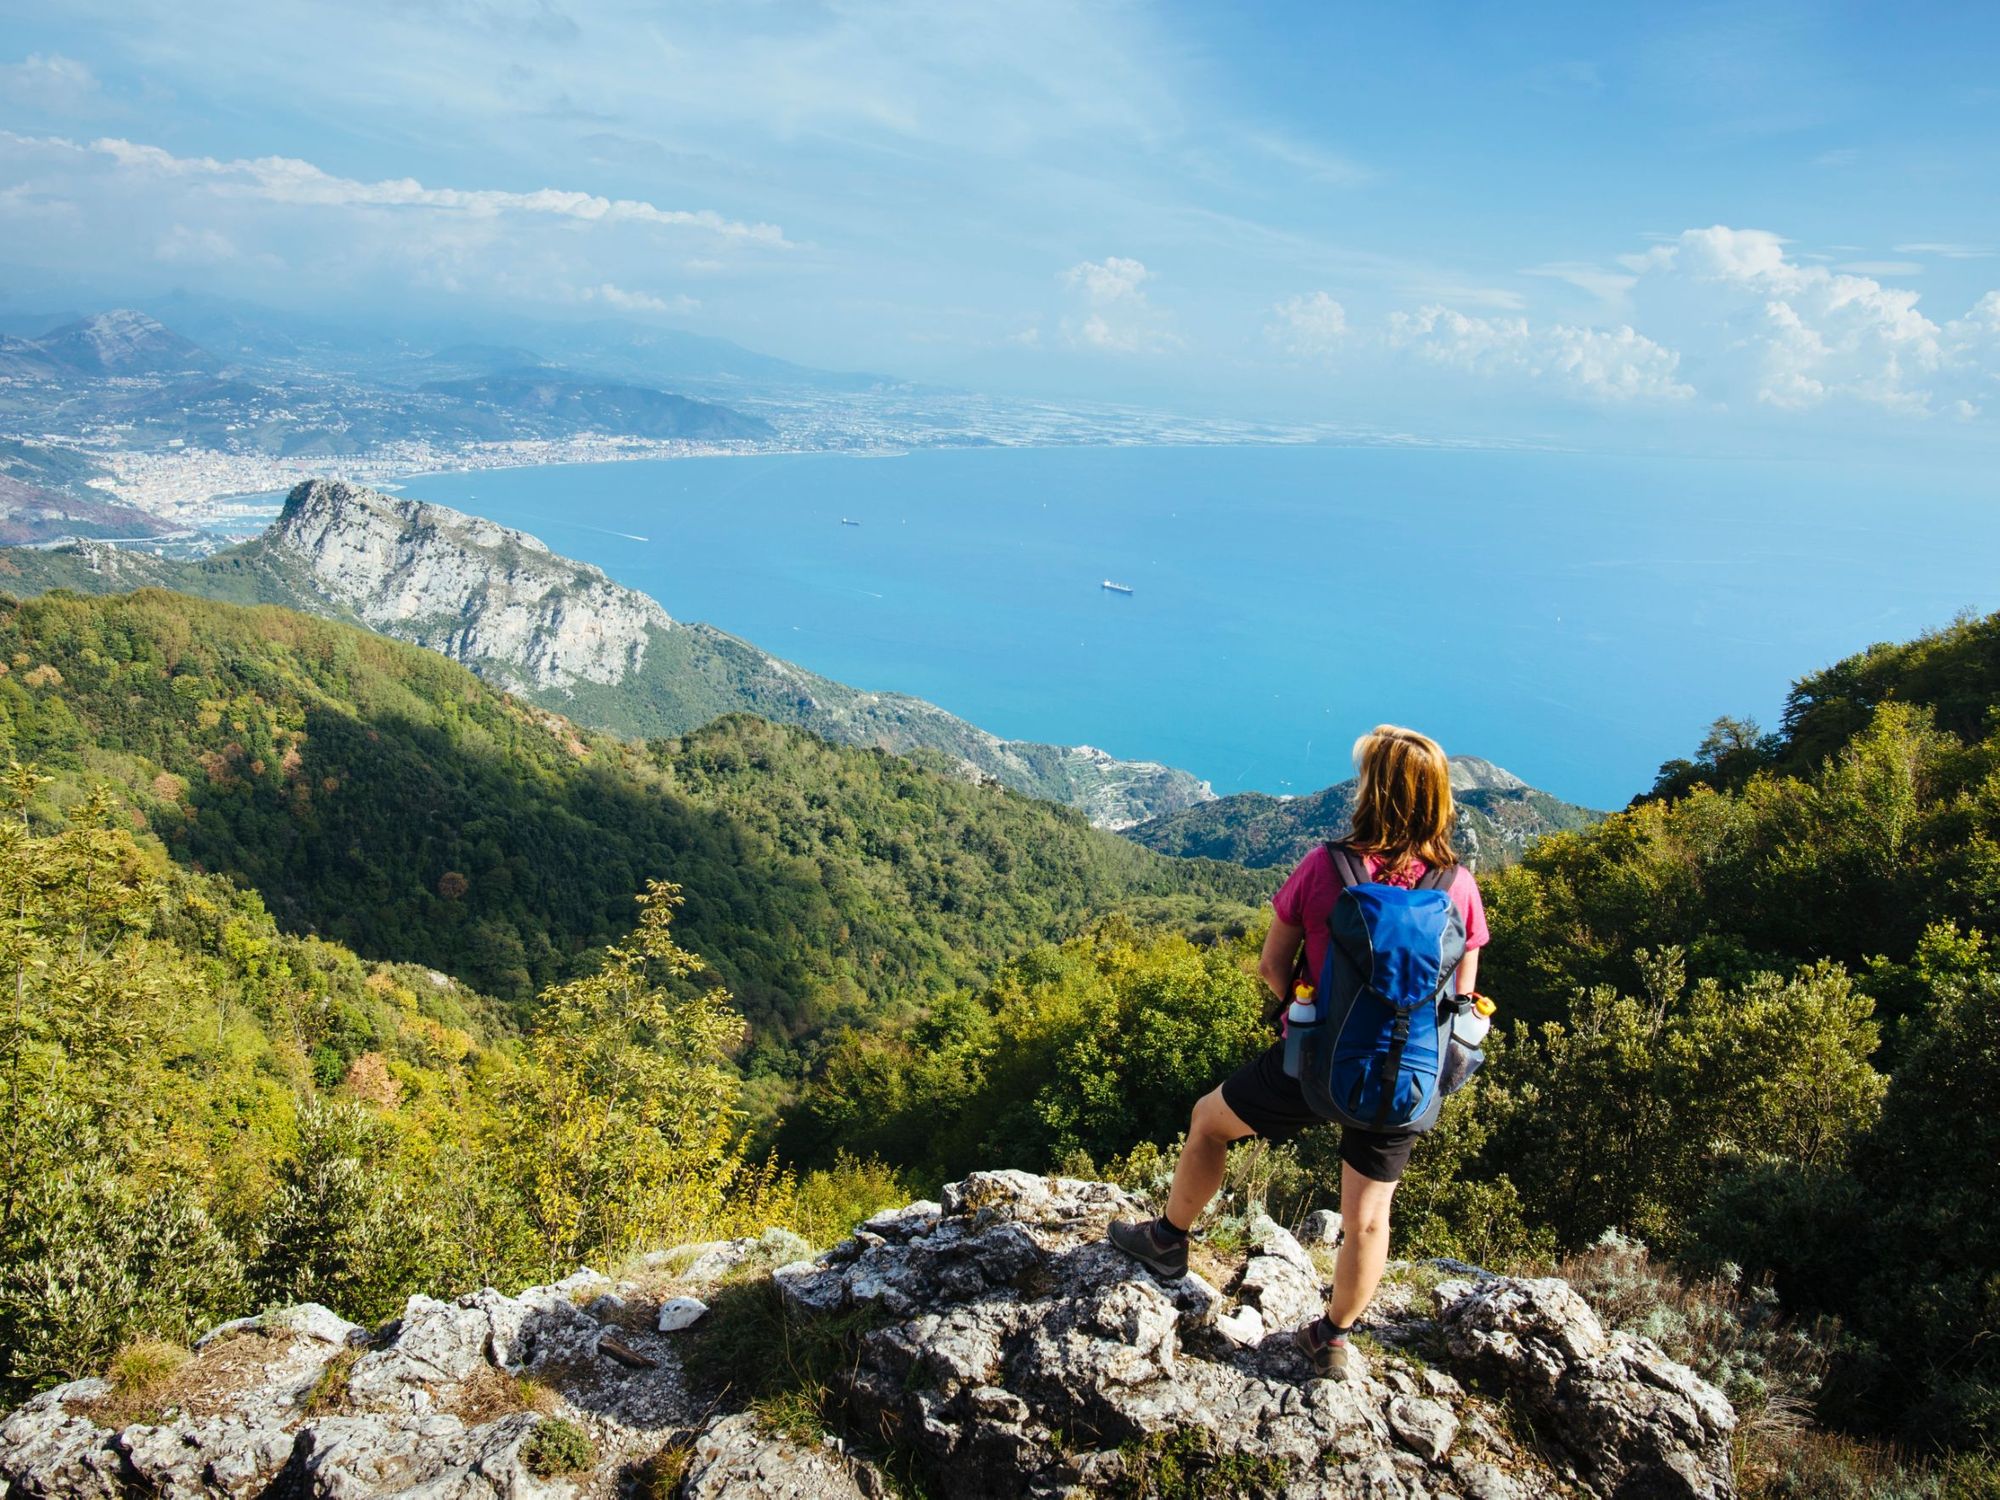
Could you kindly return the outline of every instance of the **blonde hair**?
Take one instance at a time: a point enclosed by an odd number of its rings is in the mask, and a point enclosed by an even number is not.
[[[1348,845],[1360,852],[1379,856],[1389,870],[1400,871],[1415,857],[1432,869],[1458,862],[1450,837],[1456,816],[1448,761],[1440,745],[1420,732],[1394,725],[1379,725],[1356,741],[1352,755],[1359,775]]]

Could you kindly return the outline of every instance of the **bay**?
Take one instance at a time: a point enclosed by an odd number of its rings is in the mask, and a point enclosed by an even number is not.
[[[707,621],[814,670],[861,687],[915,693],[1005,737],[1097,746],[1190,769],[1226,791],[1307,792],[1346,776],[1354,736],[1379,721],[1409,723],[1569,800],[1610,808],[1648,786],[1661,760],[1689,753],[1716,714],[1751,714],[1773,727],[1790,681],[1874,641],[1907,639],[1968,609],[2000,608],[2000,506],[1987,479],[1817,464],[1412,448],[1264,447],[944,449],[889,457],[775,455],[435,474],[407,479],[401,490],[526,530],[655,598],[678,619]]]

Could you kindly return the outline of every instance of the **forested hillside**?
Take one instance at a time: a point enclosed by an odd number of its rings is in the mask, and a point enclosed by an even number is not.
[[[847,1163],[805,1179],[744,1158],[736,1076],[725,1060],[742,1027],[723,994],[692,982],[704,967],[669,934],[675,893],[655,886],[629,907],[638,929],[590,975],[545,993],[525,1033],[510,1025],[505,1010],[434,970],[362,961],[340,945],[283,933],[254,895],[174,866],[130,826],[129,806],[15,766],[0,783],[0,964],[10,991],[0,1037],[0,1404],[100,1369],[117,1354],[128,1371],[151,1368],[214,1323],[247,1307],[318,1300],[374,1322],[392,1315],[409,1293],[519,1284],[588,1258],[604,1265],[664,1237],[786,1225],[822,1240],[898,1194],[888,1173]]]
[[[1265,881],[1233,867],[1169,860],[1090,828],[1081,815],[955,775],[945,761],[851,749],[739,715],[685,737],[642,745],[592,733],[497,691],[441,657],[348,627],[272,608],[243,609],[147,589],[124,596],[47,595],[0,612],[0,752],[77,780],[108,778],[177,860],[259,890],[284,926],[337,939],[366,954],[431,964],[517,1006],[630,929],[632,892],[661,877],[686,888],[683,928],[755,1026],[756,1044],[775,1064],[792,1040],[838,1017],[862,1019],[921,985],[970,982],[1029,943],[1064,937],[1094,915],[1132,901],[1239,906],[1260,896]]]

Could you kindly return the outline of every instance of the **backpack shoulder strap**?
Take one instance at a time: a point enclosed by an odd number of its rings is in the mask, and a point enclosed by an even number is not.
[[[1364,858],[1344,844],[1329,841],[1325,846],[1328,854],[1341,878],[1343,887],[1369,883],[1373,880]]]
[[[1421,891],[1449,891],[1459,868],[1457,864],[1448,864],[1427,871],[1413,889]]]

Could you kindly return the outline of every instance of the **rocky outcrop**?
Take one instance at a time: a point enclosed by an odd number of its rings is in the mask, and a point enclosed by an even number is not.
[[[1367,1373],[1345,1383],[1312,1379],[1290,1332],[1319,1308],[1326,1263],[1267,1218],[1253,1221],[1248,1253],[1172,1283],[1158,1281],[1101,1242],[1107,1222],[1141,1208],[1111,1185],[1001,1171],[975,1174],[932,1201],[877,1215],[836,1248],[757,1271],[800,1247],[780,1236],[695,1246],[650,1257],[640,1280],[615,1285],[589,1272],[509,1298],[489,1290],[447,1302],[414,1296],[396,1323],[369,1335],[313,1307],[224,1326],[145,1411],[98,1380],[48,1391],[0,1424],[0,1496],[246,1495],[608,1496],[637,1488],[687,1497],[876,1496],[888,1492],[878,1461],[893,1463],[959,1498],[1157,1493],[1232,1495],[1510,1500],[1556,1493],[1725,1500],[1731,1493],[1728,1402],[1645,1340],[1607,1331],[1566,1283],[1407,1267],[1366,1319]],[[792,1411],[817,1409],[834,1429],[818,1441],[770,1415],[771,1375],[831,1338],[839,1357],[801,1382]],[[693,1358],[693,1344],[725,1319],[777,1319],[786,1330],[767,1349],[739,1339],[753,1368],[721,1372]],[[699,1292],[712,1305],[661,1333],[660,1305]],[[738,1384],[764,1388],[766,1404],[744,1411]]]
[[[674,628],[665,611],[644,595],[618,586],[594,567],[557,556],[535,537],[448,509],[391,496],[340,481],[310,481],[295,488],[263,543],[266,552],[294,564],[308,590],[373,627],[452,657],[515,690],[570,689],[579,683],[616,684],[641,669],[652,631]]]

